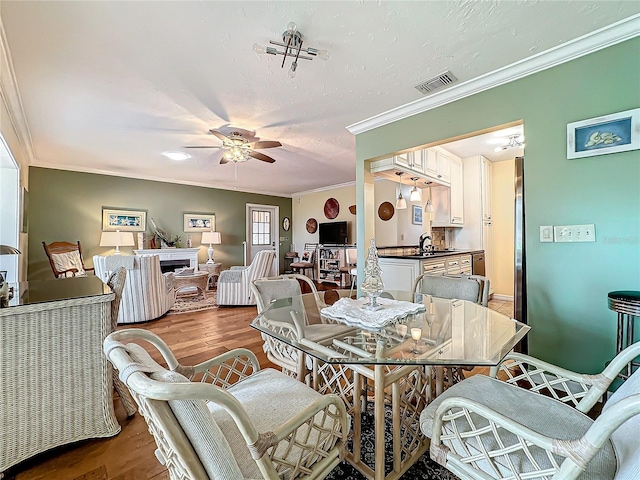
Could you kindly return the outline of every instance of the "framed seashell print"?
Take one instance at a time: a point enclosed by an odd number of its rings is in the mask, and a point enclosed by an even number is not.
[[[571,123],[567,124],[567,158],[572,159],[640,149],[640,108],[620,112]]]

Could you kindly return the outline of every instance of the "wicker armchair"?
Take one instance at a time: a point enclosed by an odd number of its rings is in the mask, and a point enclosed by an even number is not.
[[[585,415],[606,391],[621,370],[640,353],[640,341],[619,353],[601,374],[593,375],[580,375],[525,355],[511,354],[501,366],[492,370],[493,376],[500,370],[506,373],[507,382],[488,376],[476,375],[453,386],[428,406],[422,413],[420,419],[422,432],[431,439],[431,458],[463,479],[493,479],[516,478],[565,480],[582,479],[605,480],[609,479],[628,480],[640,478],[640,370],[636,371],[611,397],[595,422]],[[528,388],[517,387],[518,382],[524,382]]]
[[[256,305],[256,299],[250,287],[251,281],[268,275],[275,259],[275,251],[271,250],[262,250],[257,253],[249,266],[235,266],[228,270],[222,271],[218,279],[217,296],[217,303],[222,306],[241,305]]]
[[[156,334],[140,329],[128,329],[109,334],[104,343],[104,351],[130,390],[157,443],[156,457],[168,468],[170,479],[274,479],[323,478],[340,460],[349,426],[344,404],[337,396],[319,394],[303,384],[272,369],[260,370],[255,354],[245,349],[236,349],[197,365],[189,367],[180,365],[166,344]],[[158,365],[138,343],[122,343],[131,340],[146,340],[162,354],[170,370]]]

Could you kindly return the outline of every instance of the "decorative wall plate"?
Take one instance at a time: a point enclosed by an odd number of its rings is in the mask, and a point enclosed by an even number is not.
[[[393,217],[395,209],[393,205],[389,202],[384,202],[379,206],[378,211],[378,217],[384,221],[388,221]]]
[[[289,231],[290,227],[290,221],[289,217],[284,217],[282,223],[282,227],[284,231]]]
[[[340,208],[338,200],[334,198],[330,198],[325,202],[324,209],[324,213],[327,219],[334,219],[338,216]]]
[[[350,213],[353,213],[351,214],[356,215],[356,205],[351,205],[349,208]]]
[[[308,233],[312,234],[316,232],[318,224],[317,225],[317,220],[313,218],[311,218],[307,220],[306,225],[306,229]]]

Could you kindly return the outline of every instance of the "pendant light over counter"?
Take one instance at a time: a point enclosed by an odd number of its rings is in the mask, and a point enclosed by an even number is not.
[[[424,212],[427,213],[435,213],[435,209],[432,203],[431,198],[431,182],[424,182],[427,187],[427,201],[424,208]]]
[[[401,209],[405,209],[407,208],[407,204],[402,194],[402,182],[401,178],[403,174],[403,172],[395,172],[397,176],[398,174],[399,180],[399,194],[398,196],[395,204],[395,208],[399,210]]]
[[[414,203],[421,202],[422,198],[421,193],[421,191],[417,189],[416,183],[418,179],[418,177],[412,177],[411,179],[414,183],[413,189],[411,190],[410,197],[410,201]]]

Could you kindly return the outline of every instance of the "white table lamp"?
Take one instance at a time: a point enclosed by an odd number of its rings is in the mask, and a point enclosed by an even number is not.
[[[100,247],[111,247],[115,246],[116,248],[114,255],[121,255],[119,248],[121,246],[134,246],[134,238],[132,232],[121,232],[118,230],[114,231],[102,232],[100,243]]]
[[[206,264],[214,264],[213,255],[214,250],[212,244],[221,244],[221,236],[220,232],[208,231],[202,233],[201,245],[208,245],[207,253],[209,257]]]

